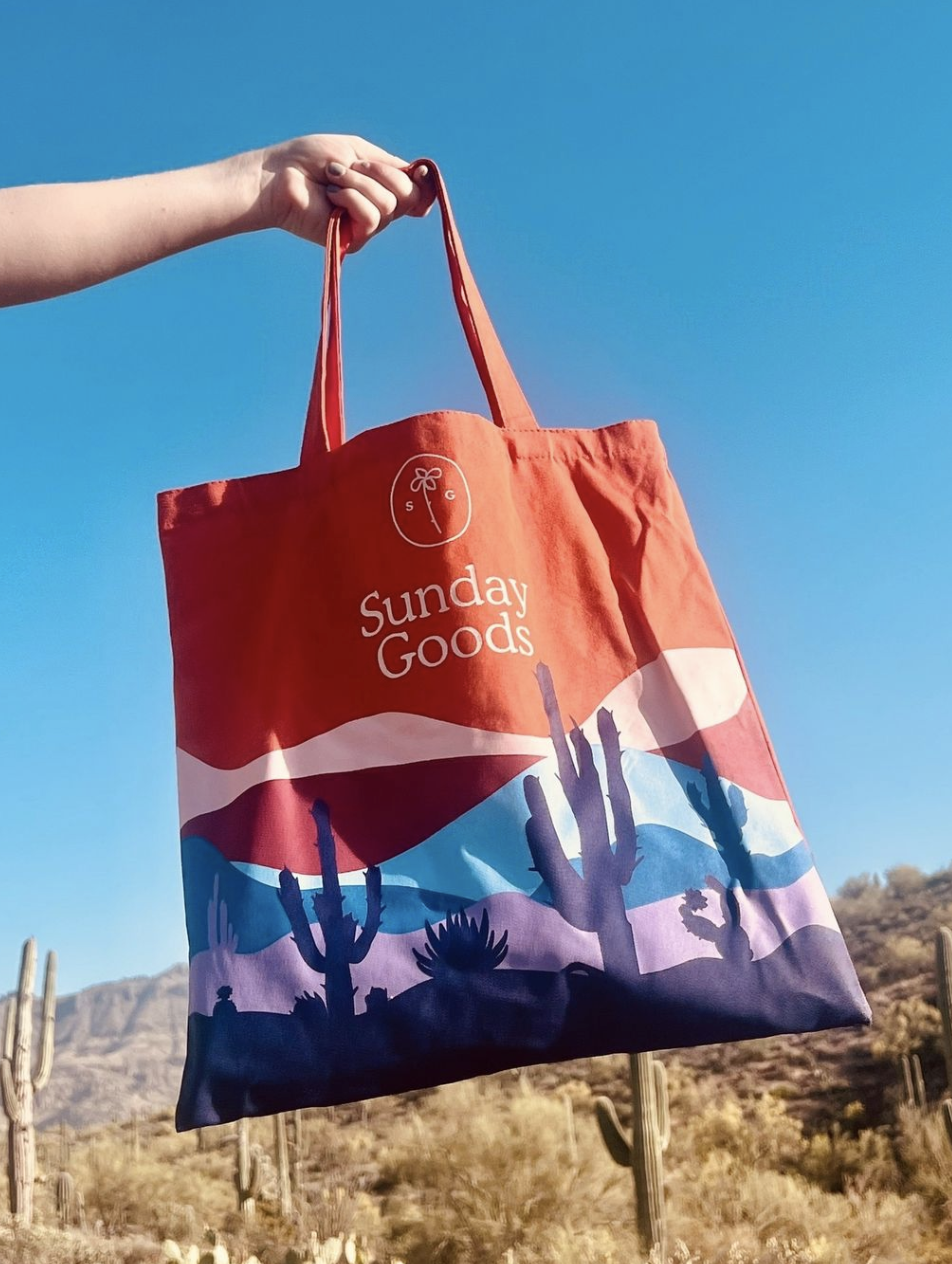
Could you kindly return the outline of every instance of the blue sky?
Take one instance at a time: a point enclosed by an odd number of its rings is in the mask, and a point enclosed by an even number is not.
[[[641,416],[656,417],[827,885],[904,862],[932,870],[952,861],[945,797],[949,777],[950,457],[952,422],[952,78],[952,8],[939,1],[900,7],[882,0],[595,4],[588,7],[487,2],[478,6],[363,4],[352,18],[332,6],[90,1],[5,7],[0,17],[0,185],[90,179],[184,166],[310,131],[358,133],[404,156],[440,159],[474,269],[511,359],[543,423],[588,426]],[[175,800],[169,652],[153,499],[160,489],[294,464],[315,342],[321,251],[274,231],[215,244],[81,294],[0,313],[0,789],[3,871],[0,893],[0,989],[14,982],[20,941],[31,932],[61,955],[61,990],[164,968],[185,955]],[[398,224],[345,268],[347,403],[352,430],[441,406],[485,411],[449,299],[437,218]]]

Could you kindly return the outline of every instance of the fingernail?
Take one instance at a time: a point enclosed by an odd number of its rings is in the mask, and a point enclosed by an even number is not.
[[[417,168],[415,174],[421,178],[426,178],[429,174],[429,167],[425,164],[423,164]]]
[[[326,168],[328,175],[335,177],[341,177],[345,172],[346,168],[339,162],[331,162]]]
[[[325,186],[327,194],[336,194],[342,192],[340,186],[329,184]]]

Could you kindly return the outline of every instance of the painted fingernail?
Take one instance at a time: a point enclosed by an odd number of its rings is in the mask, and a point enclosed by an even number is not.
[[[328,175],[335,177],[341,177],[345,172],[346,168],[339,162],[331,162],[326,168]]]
[[[332,184],[325,185],[326,193],[331,194],[337,194],[342,191],[340,187],[336,185]]]

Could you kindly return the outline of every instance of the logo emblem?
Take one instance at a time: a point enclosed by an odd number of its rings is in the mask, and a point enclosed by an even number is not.
[[[424,548],[440,546],[458,538],[466,531],[471,519],[471,499],[467,482],[460,466],[448,457],[432,453],[422,453],[408,459],[395,477],[391,490],[390,503],[393,522],[401,537],[414,546]]]

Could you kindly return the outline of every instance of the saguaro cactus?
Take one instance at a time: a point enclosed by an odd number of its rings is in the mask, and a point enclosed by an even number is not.
[[[952,930],[943,925],[936,932],[936,967],[937,999],[942,1021],[943,1050],[945,1059],[948,1085],[952,1091]]]
[[[76,1225],[85,1229],[85,1203],[83,1194],[77,1187],[73,1176],[67,1171],[61,1171],[57,1178],[55,1194],[58,1220],[60,1227],[65,1229]]]
[[[578,826],[581,844],[582,875],[577,872],[564,853],[539,777],[525,776],[523,787],[530,818],[526,825],[527,840],[535,868],[549,888],[555,908],[574,928],[596,932],[606,970],[629,977],[639,974],[632,929],[627,919],[624,890],[640,861],[630,797],[622,769],[619,733],[611,714],[604,707],[598,712],[597,727],[605,757],[608,788],[614,831],[614,843],[609,830],[604,795],[590,743],[577,724],[570,731],[574,760],[566,737],[550,670],[541,663],[536,672],[555,751],[560,781]]]
[[[919,1054],[904,1055],[900,1058],[900,1064],[903,1086],[905,1104],[925,1112],[927,1105],[926,1089]]]
[[[292,1192],[300,1195],[303,1185],[303,1172],[305,1145],[302,1109],[297,1109],[292,1113],[293,1137],[293,1161],[291,1167]]]
[[[237,1124],[236,1159],[236,1169],[234,1178],[239,1208],[246,1222],[250,1223],[254,1220],[256,1212],[256,1198],[260,1188],[261,1168],[257,1153],[253,1152],[250,1147],[248,1121],[242,1117]]]
[[[324,948],[319,950],[303,905],[303,899],[297,878],[285,867],[279,875],[279,898],[291,924],[293,940],[303,960],[314,972],[324,974],[327,1013],[332,1024],[346,1023],[355,1013],[351,966],[364,960],[379,929],[381,918],[381,871],[376,865],[366,869],[367,912],[365,925],[361,928],[352,914],[345,914],[337,863],[336,848],[327,804],[317,799],[311,812],[317,826],[317,844],[321,866],[322,889],[312,896],[312,905],[323,934]]]
[[[3,1108],[8,1121],[8,1173],[11,1211],[21,1224],[31,1225],[33,1213],[33,1191],[36,1167],[36,1146],[34,1122],[34,1096],[48,1083],[52,1069],[55,1008],[56,955],[51,951],[46,957],[39,1053],[35,1070],[33,1063],[33,998],[37,956],[36,939],[31,937],[23,945],[17,997],[8,1004],[4,1028],[0,1077]]]
[[[662,1154],[667,1148],[670,1136],[666,1072],[663,1064],[647,1052],[629,1056],[633,1104],[633,1125],[631,1142],[624,1137],[612,1100],[604,1096],[596,1099],[596,1113],[602,1136],[614,1162],[632,1169],[635,1194],[637,1230],[645,1254],[655,1249],[660,1259],[666,1259],[666,1224]]]
[[[287,1130],[288,1124],[287,1116],[282,1112],[273,1117],[275,1151],[275,1158],[278,1180],[281,1214],[288,1219],[293,1215],[293,1208],[289,1162],[289,1150]]]

